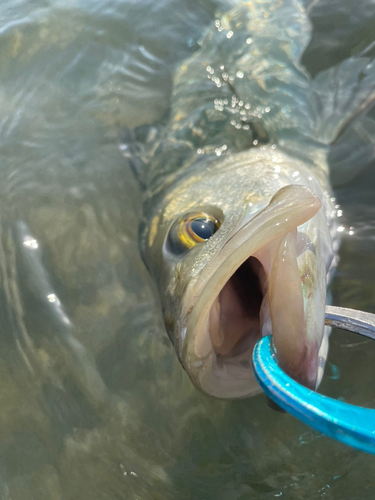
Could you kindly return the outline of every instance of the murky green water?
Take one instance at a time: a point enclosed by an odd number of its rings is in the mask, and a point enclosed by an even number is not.
[[[167,109],[174,65],[194,51],[203,28],[214,19],[216,4],[203,0],[1,0],[0,11],[0,500],[116,500],[172,500],[327,499],[369,500],[375,498],[375,458],[336,443],[303,425],[292,417],[269,410],[262,395],[249,400],[226,402],[211,399],[195,391],[179,364],[161,322],[156,293],[138,255],[136,241],[141,195],[119,149],[124,128],[160,120]],[[341,260],[332,288],[334,304],[375,311],[375,174],[370,169],[353,183],[336,191],[337,200],[343,211]],[[316,32],[303,61],[313,74],[375,41],[375,4],[370,1],[329,0],[309,3]],[[375,345],[349,334],[334,332],[331,338],[331,351],[322,392],[354,403],[374,407]]]

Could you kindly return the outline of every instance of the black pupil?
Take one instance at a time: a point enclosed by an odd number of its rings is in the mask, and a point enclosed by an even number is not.
[[[197,219],[191,222],[191,228],[194,233],[199,237],[202,239],[206,240],[210,238],[215,232],[216,230],[216,226],[214,222],[210,220],[198,219]]]

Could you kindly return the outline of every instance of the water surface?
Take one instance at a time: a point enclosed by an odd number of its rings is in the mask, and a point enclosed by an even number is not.
[[[335,442],[288,416],[269,410],[263,396],[235,402],[213,400],[195,391],[178,362],[163,327],[156,292],[137,253],[136,238],[141,205],[141,192],[119,150],[126,128],[162,120],[168,109],[174,67],[194,51],[204,29],[226,5],[202,0],[2,0],[0,7],[0,455],[0,500],[116,500],[238,500],[282,498],[295,499],[374,499],[374,458]],[[343,211],[341,261],[332,286],[333,303],[375,312],[375,176],[371,168],[354,182],[337,190],[335,196]],[[357,52],[375,40],[375,3],[368,1],[329,0],[308,2],[315,33],[302,61],[313,74]],[[375,345],[348,333],[334,332],[322,392],[358,404],[375,407]]]

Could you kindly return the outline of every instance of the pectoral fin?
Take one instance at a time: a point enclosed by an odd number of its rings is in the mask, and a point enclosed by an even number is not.
[[[371,109],[375,102],[375,62],[374,58],[353,56],[340,64],[319,73],[313,81],[311,87],[311,99],[317,112],[314,129],[314,135],[320,141],[326,144],[333,144],[349,125],[356,119]]]
[[[375,160],[375,109],[373,108],[369,114],[358,118],[342,133],[337,141],[332,146],[328,158],[330,169],[332,185],[335,187],[346,184],[351,180],[362,170],[369,165]]]
[[[163,129],[163,125],[143,125],[133,129],[124,128],[122,135],[122,142],[120,146],[120,150],[127,161],[128,165],[136,179],[141,189],[144,190],[146,186],[146,177],[148,169],[149,155],[152,147],[160,136]]]

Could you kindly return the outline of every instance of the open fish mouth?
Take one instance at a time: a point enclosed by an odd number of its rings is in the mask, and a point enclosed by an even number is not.
[[[319,253],[306,232],[297,229],[315,216],[321,207],[321,200],[305,187],[295,185],[282,188],[276,193],[267,207],[250,220],[243,222],[241,227],[235,230],[215,257],[208,268],[203,270],[199,279],[200,292],[188,320],[182,358],[182,362],[190,377],[199,389],[211,395],[223,398],[235,398],[248,396],[260,391],[251,367],[251,355],[255,344],[261,336],[272,333],[280,365],[288,374],[301,383],[313,389],[317,384],[319,351],[322,347],[326,282],[325,267],[320,265]]]

